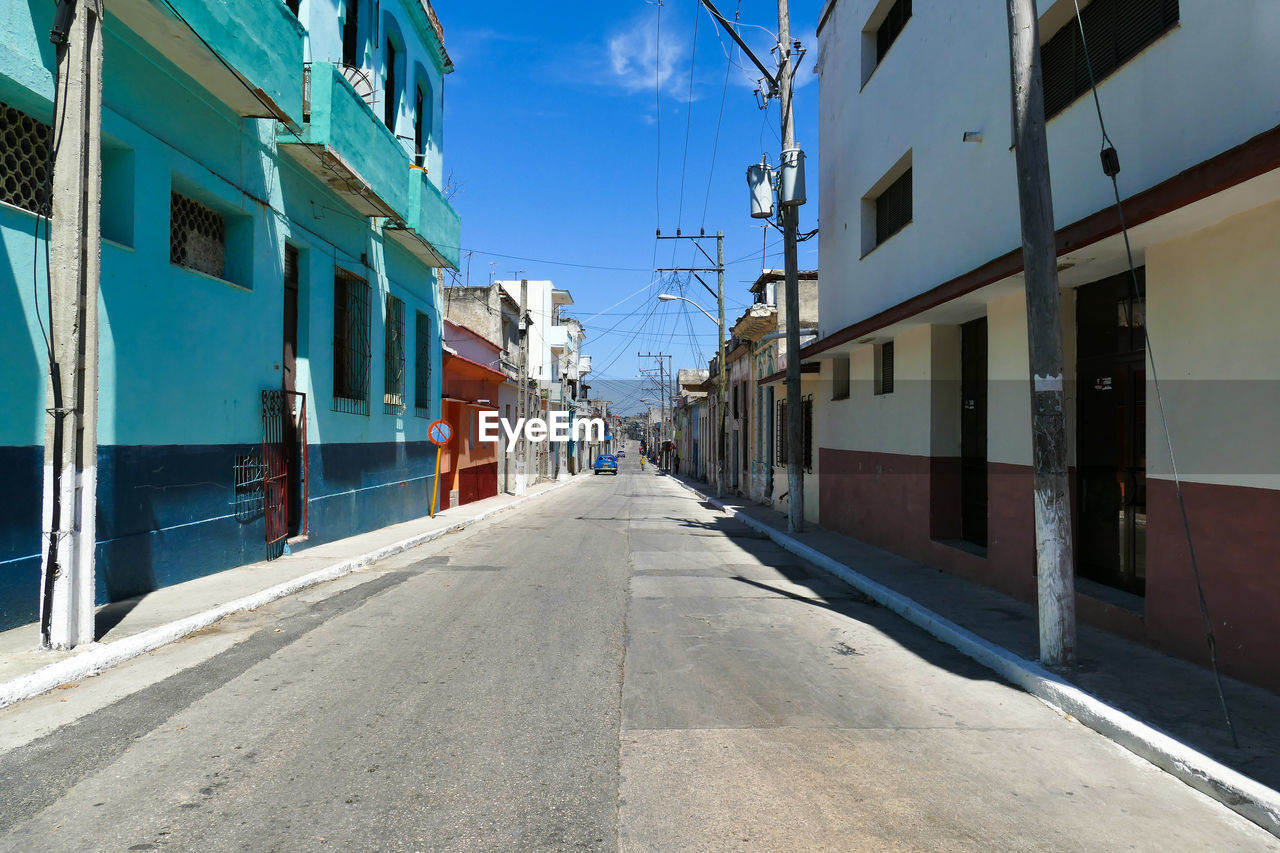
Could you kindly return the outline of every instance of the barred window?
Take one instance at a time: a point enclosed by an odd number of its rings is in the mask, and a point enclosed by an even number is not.
[[[1095,81],[1100,82],[1179,23],[1180,12],[1178,0],[1094,0],[1081,10],[1079,23],[1074,17],[1041,46],[1041,54],[1045,118],[1052,118],[1090,90],[1088,70],[1080,30],[1083,25]]]
[[[425,418],[431,417],[431,327],[429,316],[419,310],[416,314],[415,343],[415,383],[414,400],[415,416]]]
[[[19,207],[34,213],[49,213],[47,187],[52,172],[48,149],[51,130],[49,126],[6,104],[0,102],[0,201]]]
[[[335,268],[334,291],[334,347],[333,411],[367,415],[369,411],[370,325],[370,289],[367,281],[341,268]]]
[[[211,208],[175,191],[171,191],[170,242],[170,259],[172,264],[204,273],[219,278],[223,277],[226,252],[226,225],[223,216]]]
[[[402,414],[405,408],[404,401],[404,372],[405,362],[404,339],[404,302],[388,293],[386,300],[384,363],[384,412],[390,414]]]

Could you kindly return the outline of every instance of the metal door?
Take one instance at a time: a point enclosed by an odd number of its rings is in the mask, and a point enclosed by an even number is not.
[[[262,422],[263,426],[262,453],[265,535],[268,559],[273,559],[283,554],[283,544],[289,538],[291,514],[298,523],[295,529],[305,535],[307,510],[306,403],[305,394],[276,389],[262,391]],[[290,500],[290,463],[295,466],[297,489],[294,500]]]

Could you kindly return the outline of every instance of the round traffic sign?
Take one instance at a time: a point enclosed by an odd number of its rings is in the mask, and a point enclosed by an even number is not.
[[[430,441],[439,446],[443,446],[450,441],[452,434],[452,428],[450,424],[443,420],[437,420],[430,425],[428,429],[428,436]]]

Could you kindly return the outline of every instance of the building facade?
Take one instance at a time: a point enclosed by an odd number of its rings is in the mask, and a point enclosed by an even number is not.
[[[486,286],[450,286],[443,289],[443,311],[446,318],[456,324],[480,335],[497,349],[497,358],[491,366],[501,371],[506,378],[499,383],[494,403],[501,416],[512,424],[518,407],[517,394],[521,382],[518,363],[520,343],[520,320],[518,303],[498,283]],[[515,494],[515,457],[508,453],[508,436],[503,431],[498,444],[497,487],[502,493]]]
[[[1272,626],[1279,612],[1280,458],[1272,433],[1280,400],[1268,386],[1280,365],[1280,347],[1269,322],[1280,302],[1274,283],[1280,210],[1280,92],[1270,79],[1270,49],[1280,38],[1280,5],[1259,0],[1234,3],[1230,15],[1210,0],[1091,0],[1077,17],[1073,0],[1040,0],[1038,8],[1061,297],[1079,618],[1196,660],[1206,659],[1198,600],[1174,477],[1174,457],[1223,670],[1280,687],[1280,653]],[[1007,21],[1003,4],[949,4],[884,0],[828,0],[820,23],[821,338],[801,350],[806,361],[820,364],[823,392],[815,401],[822,525],[1031,600],[1036,595],[1029,378],[1020,224],[1012,134]],[[1080,40],[1083,24],[1107,129],[1120,154],[1119,186],[1136,268],[1131,276],[1111,183],[1099,164],[1100,130]]]
[[[104,50],[101,132],[102,202],[96,515],[96,603],[116,601],[205,574],[424,514],[433,462],[425,426],[440,414],[440,328],[438,267],[457,266],[459,219],[441,192],[442,82],[452,68],[434,12],[420,0],[278,3],[121,0],[108,4],[101,32]],[[44,281],[44,156],[53,115],[55,54],[48,38],[55,4],[18,0],[0,22],[7,48],[0,56],[0,115],[5,141],[0,198],[0,363],[0,399],[0,469],[14,472],[0,512],[0,628],[36,620],[41,589],[43,456],[47,371]]]

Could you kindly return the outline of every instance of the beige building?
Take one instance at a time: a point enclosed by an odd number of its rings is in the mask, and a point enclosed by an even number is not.
[[[1273,628],[1280,615],[1280,457],[1275,426],[1280,420],[1280,348],[1273,321],[1280,308],[1280,92],[1270,70],[1280,38],[1280,6],[1268,0],[1240,0],[1228,15],[1212,0],[1130,3],[1127,17],[1116,16],[1119,0],[1081,3],[1103,113],[1123,166],[1118,178],[1137,273],[1131,277],[1110,181],[1099,165],[1100,134],[1072,0],[1040,0],[1041,54],[1058,249],[1079,617],[1200,662],[1207,658],[1197,595],[1171,460],[1172,446],[1221,664],[1230,673],[1280,688],[1280,647]],[[1004,4],[912,4],[897,0],[827,0],[820,21],[821,337],[803,348],[805,361],[819,365],[823,392],[815,398],[821,524],[1031,601],[1036,586],[1027,330],[1016,175],[1011,133],[1008,35]]]

